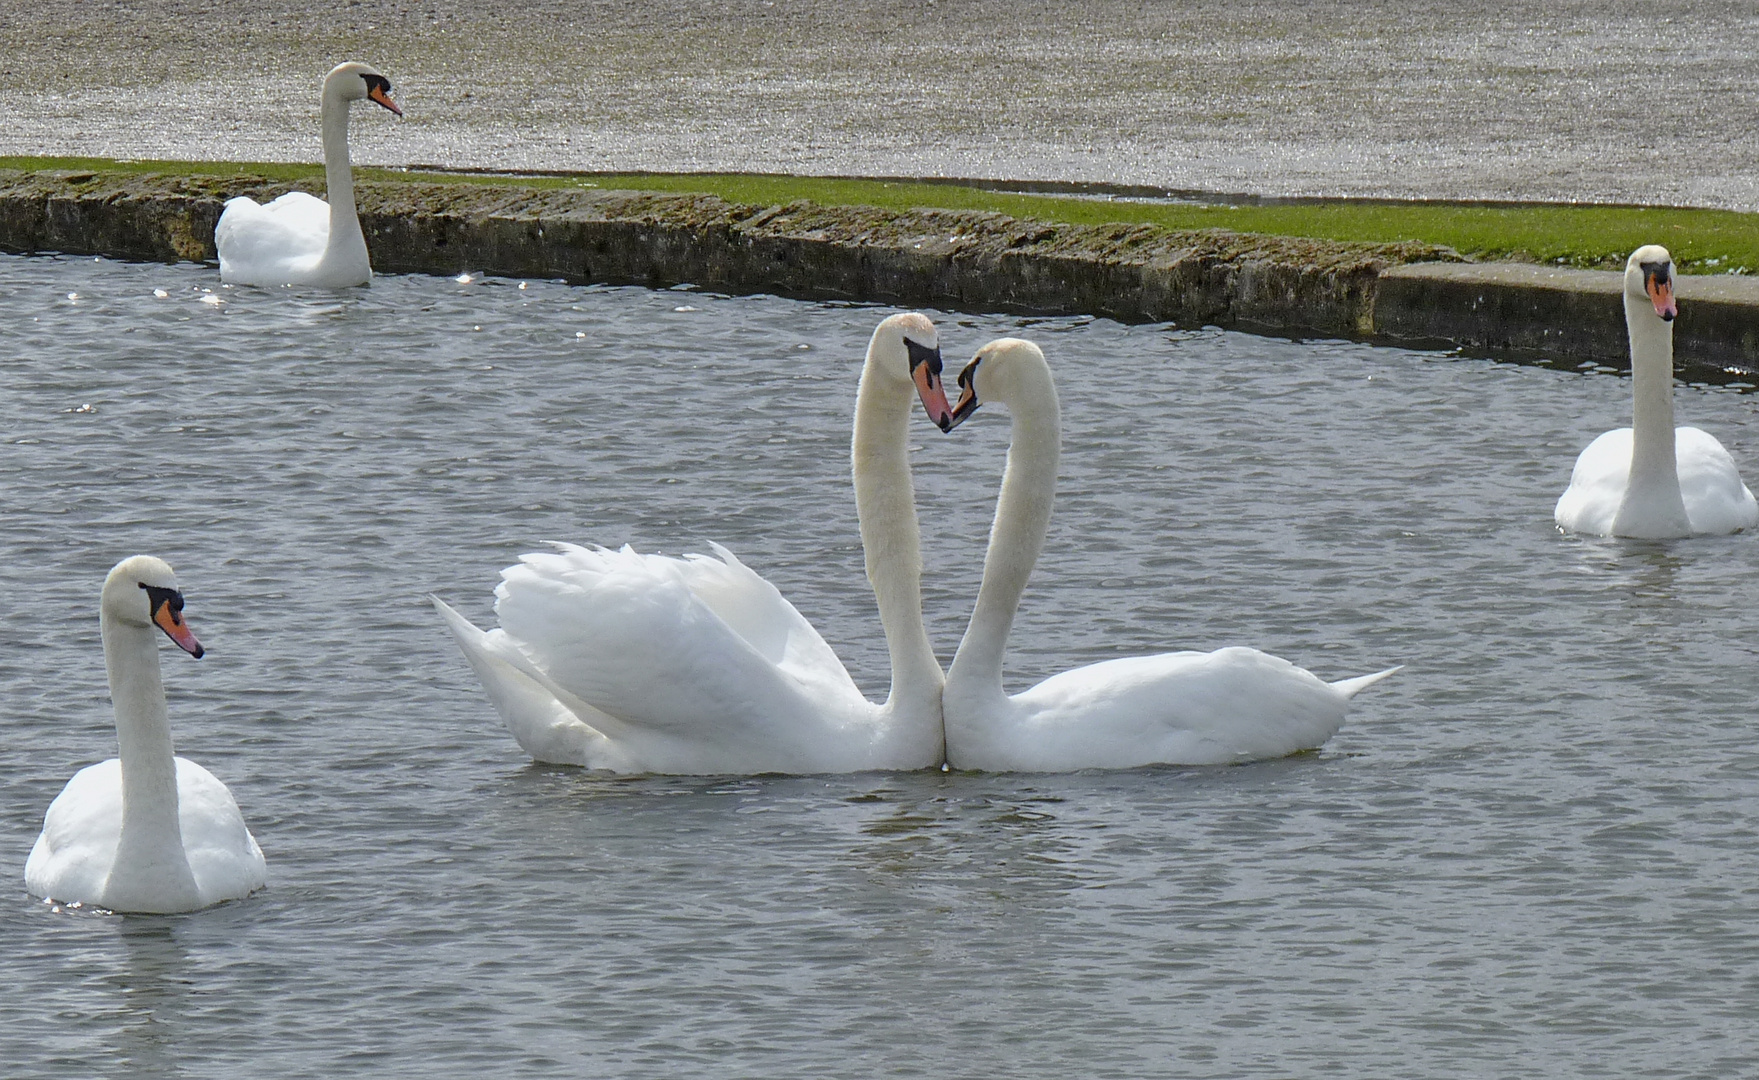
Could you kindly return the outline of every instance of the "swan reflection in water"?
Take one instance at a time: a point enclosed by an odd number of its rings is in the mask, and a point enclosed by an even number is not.
[[[120,1005],[114,1029],[114,1061],[136,1076],[172,1077],[185,1075],[177,1055],[185,1012],[185,1004],[194,983],[190,953],[177,939],[177,921],[159,917],[127,916],[106,920],[117,927],[121,954],[119,967],[102,980]]]

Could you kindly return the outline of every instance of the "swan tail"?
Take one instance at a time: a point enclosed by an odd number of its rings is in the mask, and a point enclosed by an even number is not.
[[[1376,673],[1330,682],[1330,686],[1341,693],[1346,700],[1354,697],[1357,693],[1402,670],[1405,665],[1400,664]]]
[[[435,595],[428,596],[451,633],[513,737],[530,756],[539,761],[595,767],[616,767],[603,761],[606,741],[601,733],[585,723],[544,685],[497,654],[491,637]]]

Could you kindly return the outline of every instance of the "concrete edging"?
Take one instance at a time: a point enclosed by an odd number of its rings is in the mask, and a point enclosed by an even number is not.
[[[1266,331],[1524,351],[1622,366],[1627,356],[1617,273],[1463,262],[1449,249],[1415,243],[1376,245],[1138,225],[1070,226],[979,212],[828,207],[805,203],[766,207],[733,204],[712,196],[464,183],[357,183],[361,217],[377,271],[455,274],[462,271],[596,283],[666,286],[688,282],[713,291],[859,300],[978,312],[1076,314]],[[294,187],[250,177],[170,176],[0,170],[0,249],[170,261],[215,259],[212,235],[225,199],[241,193],[266,199]],[[1759,281],[1734,277],[1680,279],[1676,351],[1682,375],[1759,371]]]
[[[1389,268],[1378,277],[1373,321],[1377,335],[1390,338],[1443,339],[1478,348],[1531,351],[1559,357],[1628,366],[1628,350],[1622,302],[1623,276],[1620,272],[1579,270],[1511,263],[1490,264],[1417,264]],[[1685,376],[1747,374],[1759,371],[1759,279],[1742,276],[1680,276],[1675,279],[1680,313],[1675,325],[1676,371]]]

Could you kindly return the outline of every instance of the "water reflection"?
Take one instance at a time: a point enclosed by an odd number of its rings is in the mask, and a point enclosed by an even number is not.
[[[1083,886],[1068,857],[1076,846],[1070,825],[1060,820],[1054,808],[1061,798],[1037,796],[990,775],[956,774],[925,774],[919,783],[886,786],[847,799],[847,803],[868,810],[840,863],[871,873],[925,875],[929,881],[985,893],[1004,903],[1069,892]]]
[[[1661,543],[1634,544],[1628,551],[1625,563],[1632,597],[1640,606],[1671,605],[1677,600],[1676,579],[1684,561],[1669,545]]]
[[[1715,542],[1717,538],[1690,538],[1678,540],[1644,540],[1616,537],[1597,537],[1569,535],[1567,540],[1576,544],[1577,565],[1581,572],[1591,576],[1610,575],[1613,590],[1627,593],[1642,606],[1651,606],[1657,603],[1672,604],[1678,600],[1677,577],[1682,568],[1688,565],[1687,554],[1697,556],[1693,549]],[[1680,545],[1687,545],[1684,553]]]
[[[119,994],[122,1006],[115,1032],[115,1057],[137,1076],[183,1076],[177,1055],[178,1036],[192,982],[190,952],[177,940],[174,920],[155,916],[121,916],[116,919],[121,950],[120,965],[105,981]]]

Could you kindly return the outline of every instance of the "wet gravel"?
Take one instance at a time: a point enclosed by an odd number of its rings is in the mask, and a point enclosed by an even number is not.
[[[311,3],[255,0],[85,3],[60,8],[0,0],[0,153],[290,160],[316,159],[316,84],[327,66],[345,57],[372,61],[392,78],[409,119],[358,111],[353,138],[358,161],[522,168],[774,171],[817,174],[936,175],[1102,181],[1257,194],[1550,199],[1692,204],[1759,210],[1758,7],[1733,2],[1417,3],[1380,0],[1306,4],[1275,0],[1218,5],[867,0],[832,5],[799,0],[704,5],[690,0],[540,0]]]

